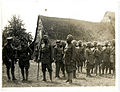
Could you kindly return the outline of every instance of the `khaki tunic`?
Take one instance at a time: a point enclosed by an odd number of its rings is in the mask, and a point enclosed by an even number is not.
[[[65,57],[64,55],[65,62],[66,72],[68,72],[68,73],[73,71],[75,66],[74,59],[75,48],[73,44],[72,43],[68,45],[65,47]]]
[[[92,50],[91,49],[87,49],[86,52],[86,58],[88,62],[92,65],[94,64],[94,54]]]

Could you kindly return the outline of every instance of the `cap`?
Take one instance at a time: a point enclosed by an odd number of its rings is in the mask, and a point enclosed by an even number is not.
[[[62,41],[58,40],[57,39],[56,43],[60,43]]]
[[[12,40],[14,38],[12,37],[7,37],[7,40]]]

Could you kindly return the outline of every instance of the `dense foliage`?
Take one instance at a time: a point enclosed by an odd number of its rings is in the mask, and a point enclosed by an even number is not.
[[[21,22],[23,22],[19,17],[13,16],[10,21],[8,21],[9,24],[5,27],[4,28],[2,32],[2,36],[3,46],[4,46],[6,42],[6,38],[11,36],[12,38],[13,36],[13,43],[16,47],[17,46],[19,45],[21,40],[24,40],[24,42],[28,42],[31,43],[32,39],[32,35],[29,33],[27,33],[23,23]]]

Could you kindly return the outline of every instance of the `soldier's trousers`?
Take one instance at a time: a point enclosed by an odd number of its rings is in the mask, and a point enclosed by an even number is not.
[[[73,72],[70,72],[66,74],[68,75],[67,80],[68,82],[72,82],[73,74]]]
[[[12,80],[15,80],[14,67],[15,69],[14,62],[13,60],[12,62],[8,62],[4,65],[6,65],[7,75],[8,79],[10,80],[11,79],[10,76],[10,68],[11,70]]]
[[[101,63],[99,62],[95,62],[95,73],[97,76],[99,70],[99,76],[101,73]]]
[[[24,60],[20,59],[19,64],[20,70],[21,68],[21,72],[23,79],[24,80],[28,80],[28,76],[29,70],[30,65],[29,60]],[[24,75],[24,70],[25,70],[26,75],[26,79]]]
[[[64,63],[62,62],[57,61],[55,62],[56,66],[56,76],[54,77],[59,77],[59,75],[60,69],[65,77],[65,70]]]
[[[111,75],[111,70],[113,70],[113,74],[115,74],[115,62],[110,62],[110,67],[109,72]]]
[[[102,74],[104,74],[104,70],[106,69],[106,75],[108,71],[108,70],[110,67],[110,62],[102,62]]]
[[[50,63],[46,64],[42,63],[42,68],[43,76],[43,80],[46,81],[46,69],[48,69],[50,79],[52,82],[52,64]]]
[[[87,76],[90,76],[90,70],[93,69],[94,65],[95,64],[92,64],[88,62],[87,61],[86,68]]]

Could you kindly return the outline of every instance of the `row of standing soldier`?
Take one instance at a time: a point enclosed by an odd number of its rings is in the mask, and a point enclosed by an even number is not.
[[[105,45],[99,44],[96,42],[93,43],[89,42],[87,44],[83,44],[81,40],[77,42],[75,39],[74,41],[72,35],[68,35],[67,38],[67,43],[64,49],[62,47],[60,51],[60,45],[59,47],[60,41],[56,41],[57,47],[55,47],[55,52],[56,68],[56,77],[59,77],[60,66],[62,71],[64,76],[65,76],[65,70],[66,70],[68,77],[67,81],[66,82],[72,83],[72,77],[75,78],[76,78],[76,70],[78,70],[78,73],[83,71],[83,66],[87,67],[86,68],[86,76],[89,77],[90,77],[92,73],[96,74],[97,77],[99,71],[99,75],[103,75],[105,70],[107,75],[108,71],[109,68],[109,74],[111,74],[111,70],[113,70],[113,74],[115,75],[115,40],[112,40],[110,45],[109,42],[105,42]],[[63,55],[61,54],[63,53]],[[63,52],[62,51],[63,49]],[[56,53],[57,52],[59,53]],[[57,55],[59,56],[56,56]]]
[[[46,81],[46,69],[48,69],[48,70],[51,82],[52,80],[52,62],[55,61],[56,68],[55,77],[60,77],[59,74],[61,68],[64,78],[65,76],[65,70],[66,72],[68,77],[66,82],[72,83],[72,77],[75,78],[76,78],[76,71],[78,68],[78,72],[82,72],[83,65],[85,66],[86,64],[86,74],[87,76],[91,76],[91,74],[93,71],[94,68],[96,76],[99,69],[99,73],[101,76],[101,71],[102,69],[102,74],[104,74],[104,70],[106,69],[106,74],[109,68],[109,72],[110,74],[112,69],[114,74],[115,72],[115,42],[113,39],[111,46],[112,44],[111,49],[108,45],[108,42],[105,43],[105,47],[103,50],[103,47],[99,44],[96,43],[98,42],[94,42],[94,47],[89,41],[86,46],[86,44],[83,44],[82,46],[82,41],[78,41],[73,40],[73,36],[68,34],[66,43],[64,42],[62,42],[59,40],[56,41],[56,45],[54,48],[54,56],[53,53],[53,49],[50,43],[49,44],[48,36],[46,35],[44,35],[43,39],[43,43],[41,47],[40,54],[41,52],[40,59],[42,68],[43,76],[43,81]],[[30,64],[29,60],[31,59],[32,51],[28,46],[29,45],[24,44],[24,42],[21,42],[21,49],[17,50],[17,57],[19,58],[15,58],[15,50],[13,49],[12,42],[12,38],[10,37],[6,40],[8,40],[8,43],[4,46],[3,51],[3,62],[6,66],[8,79],[10,80],[10,76],[9,72],[11,67],[12,80],[16,80],[14,73],[14,65],[15,61],[19,61],[19,66],[21,70],[21,75],[22,73],[23,80],[28,80],[28,70],[30,66]],[[24,68],[25,70],[26,78],[24,76]],[[80,71],[79,70],[80,67]]]

